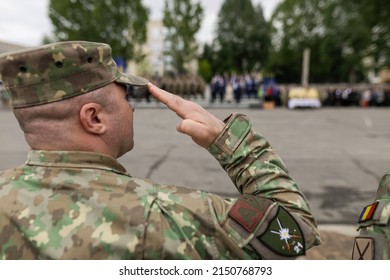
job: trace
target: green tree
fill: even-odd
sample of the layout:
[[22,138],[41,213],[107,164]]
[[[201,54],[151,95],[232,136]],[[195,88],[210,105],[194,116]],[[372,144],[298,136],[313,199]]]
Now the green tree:
[[148,20],[149,10],[143,5],[141,0],[107,0],[103,1],[85,0],[72,0],[68,1],[58,0],[50,0],[49,5],[49,17],[53,26],[53,36],[54,40],[82,40],[104,42],[109,43],[113,50],[113,55],[121,57],[126,60],[139,58],[140,53],[137,52],[137,47],[146,42],[147,30],[146,24]]
[[209,82],[211,81],[213,74],[212,67],[209,61],[205,59],[200,59],[198,62],[198,72],[200,76],[205,80],[203,81]]
[[[268,71],[274,72],[277,80],[281,82],[291,82],[296,83],[301,80],[301,70],[303,52],[305,48],[311,49],[311,66],[318,64],[317,60],[322,59],[318,52],[318,42],[324,35],[324,28],[322,28],[324,20],[325,1],[317,0],[285,0],[277,6],[271,18],[272,24],[275,28],[273,37],[274,51],[267,66]],[[316,71],[315,67],[310,67],[311,72],[310,79],[312,81],[317,78],[312,73]]]
[[[311,48],[310,82],[355,82],[364,80],[367,67],[363,62],[365,58],[372,55],[369,50],[372,49],[372,29],[364,19],[363,10],[369,11],[367,3],[372,4],[370,0],[366,2],[366,8],[361,7],[363,2],[351,0],[340,1],[336,0],[285,0],[277,6],[272,17],[272,24],[276,30],[273,40],[275,48],[268,65],[268,69],[275,72],[277,79],[284,82],[300,82],[302,53],[305,48]],[[370,18],[375,18],[374,14],[370,13]]]
[[203,8],[199,2],[194,4],[189,0],[166,0],[165,2],[163,24],[167,29],[166,40],[168,44],[166,54],[171,58],[171,62],[175,72],[181,74],[186,72],[186,64],[187,64],[197,57],[198,45],[195,36],[200,29],[203,16]]
[[210,44],[206,43],[203,46],[203,50],[199,58],[199,74],[203,77],[205,81],[210,82],[213,75],[213,74],[217,72],[218,66],[216,57],[216,53],[213,48],[214,47]]
[[217,67],[219,72],[238,72],[242,73],[260,69],[268,55],[270,44],[270,32],[269,25],[266,21],[263,14],[263,10],[261,6],[254,7],[251,0],[243,0],[239,1],[233,0],[225,0],[222,5],[218,15],[218,19],[216,37],[214,43],[214,48],[217,53]]
[[[363,62],[365,57],[368,55],[367,51],[369,47],[370,43],[371,32],[366,23],[362,18],[358,5],[355,0],[345,0],[340,3],[338,2],[340,1],[332,0],[329,5],[325,16],[326,26],[325,40],[335,41],[335,38],[339,39],[332,45],[334,46],[328,45],[328,49],[332,52],[336,52],[340,53],[338,65],[333,64],[333,67],[329,73],[321,73],[325,76],[338,69],[339,78],[339,82],[347,81],[350,82],[356,82],[364,80],[365,78],[366,67]],[[325,58],[329,62],[334,59],[331,55],[327,57],[323,57],[323,64]],[[332,17],[337,17],[337,20],[332,19]]]
[[365,23],[367,27],[370,31],[370,46],[366,53],[374,59],[374,66],[376,70],[378,70],[383,67],[387,67],[390,68],[390,1],[376,0],[358,0],[359,7],[359,11],[361,16],[361,20]]

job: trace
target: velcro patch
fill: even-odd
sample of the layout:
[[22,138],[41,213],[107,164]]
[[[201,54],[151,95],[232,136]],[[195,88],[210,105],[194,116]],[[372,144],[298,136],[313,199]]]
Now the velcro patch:
[[362,211],[359,217],[358,222],[359,223],[365,222],[370,220],[373,218],[375,211],[377,208],[379,201],[377,201],[365,207]]
[[254,231],[268,209],[272,203],[272,201],[268,199],[260,198],[250,195],[243,195],[237,200],[229,212],[228,215],[232,218],[250,233]]
[[374,248],[374,239],[369,237],[355,237],[354,245],[352,255],[352,259],[355,260],[373,260],[375,255]]
[[278,211],[274,218],[270,222],[268,227],[262,235],[257,238],[263,244],[269,249],[275,253],[282,256],[291,257],[295,257],[299,256],[304,255],[306,250],[305,246],[305,242],[303,233],[299,225],[291,214],[282,207],[279,207]]

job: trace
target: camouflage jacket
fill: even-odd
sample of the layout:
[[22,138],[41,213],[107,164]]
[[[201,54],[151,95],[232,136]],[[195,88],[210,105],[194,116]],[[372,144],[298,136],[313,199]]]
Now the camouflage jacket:
[[244,115],[235,114],[226,121],[225,129],[208,149],[230,176],[241,195],[236,198],[226,199],[210,193],[173,186],[163,185],[147,180],[131,177],[115,158],[101,154],[82,152],[31,150],[24,166],[0,172],[0,259],[263,259],[294,258],[305,253],[307,249],[320,243],[315,220],[312,216],[306,199],[289,175],[279,156],[275,154],[264,137],[252,131],[250,123]]
[[388,171],[382,178],[378,188],[374,203],[371,204],[363,208],[358,220],[358,228],[359,234],[355,239],[353,251],[352,255],[352,259],[390,259],[390,171]]

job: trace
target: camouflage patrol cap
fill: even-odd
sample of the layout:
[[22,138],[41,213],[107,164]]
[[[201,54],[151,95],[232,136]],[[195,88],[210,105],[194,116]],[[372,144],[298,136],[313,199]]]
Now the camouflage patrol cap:
[[57,101],[86,93],[114,82],[136,86],[146,86],[149,81],[141,77],[133,76],[121,73],[111,55],[111,48],[108,44],[82,41],[68,41],[44,45],[37,48],[26,49],[16,52],[3,54],[0,58],[0,78],[3,82],[4,86],[9,93],[13,108],[17,108],[33,106]]

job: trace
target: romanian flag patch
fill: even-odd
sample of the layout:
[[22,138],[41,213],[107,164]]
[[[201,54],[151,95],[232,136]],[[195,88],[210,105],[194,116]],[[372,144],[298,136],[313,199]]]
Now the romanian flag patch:
[[358,223],[360,223],[368,221],[372,219],[374,215],[376,209],[379,203],[379,201],[377,201],[365,207],[362,211],[358,220]]

